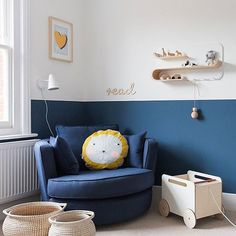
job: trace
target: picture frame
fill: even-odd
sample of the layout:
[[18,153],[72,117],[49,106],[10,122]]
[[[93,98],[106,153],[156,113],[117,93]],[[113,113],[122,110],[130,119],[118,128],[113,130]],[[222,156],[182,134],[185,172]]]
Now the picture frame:
[[49,19],[49,58],[51,59],[63,61],[68,62],[73,62],[73,24],[69,22],[50,16]]

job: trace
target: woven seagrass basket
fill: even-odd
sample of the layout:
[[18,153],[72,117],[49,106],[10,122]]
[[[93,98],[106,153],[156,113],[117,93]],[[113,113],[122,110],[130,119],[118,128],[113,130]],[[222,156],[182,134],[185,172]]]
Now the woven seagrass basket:
[[49,236],[95,236],[96,232],[96,229],[92,219],[94,216],[94,212],[90,211],[78,210],[72,210],[74,211],[69,211],[61,213],[55,216],[49,218],[49,222],[52,224],[49,231]]
[[67,205],[63,203],[45,202],[31,202],[17,205],[4,210],[3,209],[3,213],[7,216],[3,224],[2,230],[5,236],[47,236],[49,230],[50,224],[48,221],[49,217],[53,216],[64,210]]

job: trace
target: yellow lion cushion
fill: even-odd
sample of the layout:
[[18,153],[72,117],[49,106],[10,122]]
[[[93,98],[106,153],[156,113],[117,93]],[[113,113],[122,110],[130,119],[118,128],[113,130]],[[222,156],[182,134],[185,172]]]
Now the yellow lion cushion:
[[124,159],[127,155],[128,151],[128,145],[127,141],[124,136],[120,134],[120,132],[112,130],[107,130],[103,131],[101,130],[94,133],[87,138],[84,143],[82,149],[82,157],[86,164],[86,166],[92,169],[115,169],[119,167],[124,163]]

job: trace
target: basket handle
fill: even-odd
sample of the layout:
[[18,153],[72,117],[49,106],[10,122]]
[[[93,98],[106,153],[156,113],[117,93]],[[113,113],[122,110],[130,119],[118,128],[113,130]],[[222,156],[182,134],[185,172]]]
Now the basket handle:
[[[10,208],[5,209],[2,211],[4,215],[5,214],[7,216],[12,216],[11,211],[13,210],[10,206]],[[61,210],[64,210],[66,208],[67,204],[68,203],[57,203],[57,205],[61,207]],[[14,214],[14,217],[22,217],[20,216],[15,216]]]
[[[94,218],[95,215],[93,211],[79,210],[75,210],[73,211],[77,211],[79,214],[88,216],[89,217],[85,219],[90,219],[90,220]],[[59,215],[64,214],[65,214],[65,212],[63,213],[59,213],[53,216],[48,219],[50,224],[62,224],[62,223],[57,221],[56,219]],[[69,224],[72,222],[63,222],[63,224]]]
[[93,211],[80,210],[81,215],[82,214],[85,214],[89,216],[89,219],[93,219],[95,215]]
[[66,208],[67,204],[68,203],[57,203],[59,207],[60,206],[62,209],[63,210]]
[[4,215],[5,214],[6,216],[10,216],[11,214],[12,208],[7,208],[9,209],[5,209],[2,211]]

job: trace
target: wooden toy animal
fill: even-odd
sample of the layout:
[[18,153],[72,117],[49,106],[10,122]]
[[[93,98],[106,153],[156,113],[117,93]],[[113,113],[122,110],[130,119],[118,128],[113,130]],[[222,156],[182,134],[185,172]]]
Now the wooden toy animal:
[[167,52],[168,56],[175,56],[175,53],[168,52],[168,54]]
[[155,52],[154,55],[158,57],[162,57],[162,55],[158,53]]
[[182,79],[182,76],[179,74],[175,74],[170,78],[173,80],[178,80]]
[[183,64],[181,65],[187,67],[188,66],[189,67],[193,66],[197,66],[197,64],[193,62],[191,62],[188,60]]
[[163,55],[163,57],[168,55],[167,54],[164,49],[163,47],[162,49]]
[[176,50],[176,54],[175,52],[176,56],[182,56],[182,53],[180,51]]

